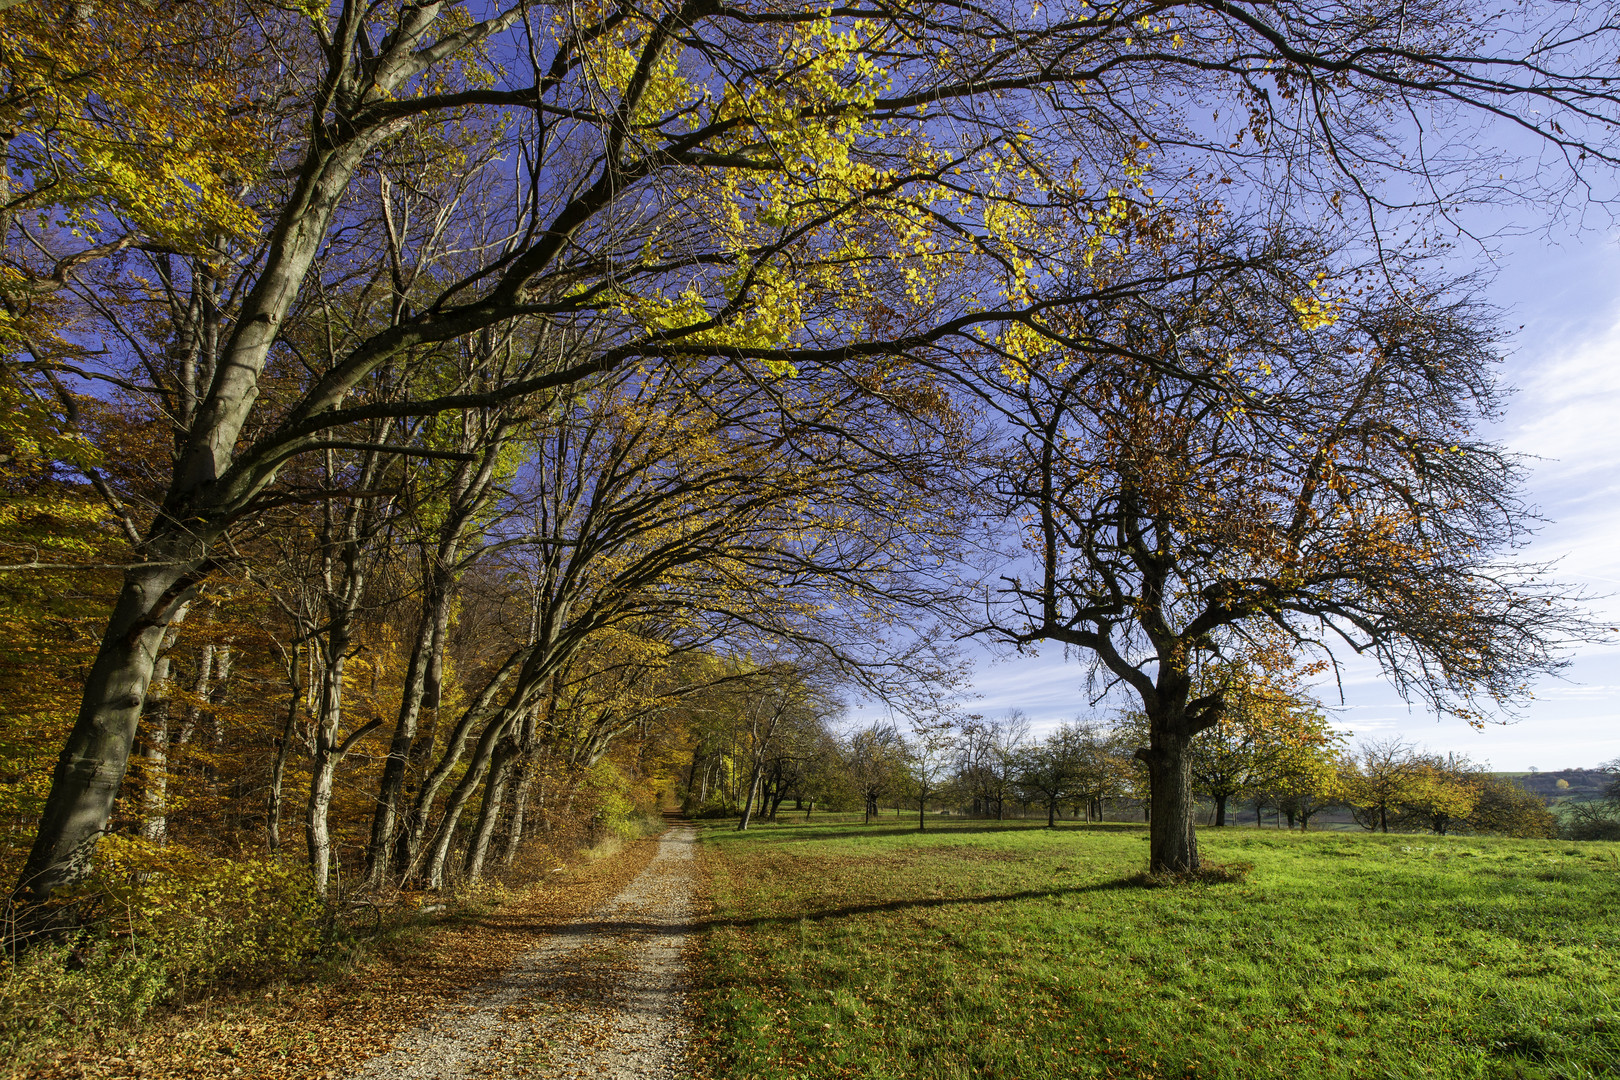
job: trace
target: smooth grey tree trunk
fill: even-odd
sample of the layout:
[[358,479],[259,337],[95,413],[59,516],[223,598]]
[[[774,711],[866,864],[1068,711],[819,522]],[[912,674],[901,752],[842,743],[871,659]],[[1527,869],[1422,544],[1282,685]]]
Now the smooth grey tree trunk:
[[475,700],[465,709],[451,733],[439,761],[423,779],[405,825],[395,843],[394,864],[402,880],[414,877],[420,869],[434,804],[439,791],[460,762],[467,739],[480,722],[493,723],[499,712],[494,705],[495,697],[512,677],[520,674],[535,651],[534,646],[527,646],[510,654],[502,666],[486,683]]
[[180,566],[166,565],[129,570],[88,676],[78,717],[57,761],[36,837],[14,895],[18,942],[58,928],[65,915],[49,904],[56,891],[83,878],[89,871],[96,843],[107,825],[130,758],[149,685],[169,621],[190,597],[195,581]]
[[288,666],[291,682],[288,707],[281,732],[275,743],[275,753],[268,785],[266,812],[267,847],[273,853],[279,851],[281,845],[280,822],[286,769],[294,739],[303,690],[300,677],[302,669],[295,646]]
[[[450,794],[443,814],[430,842],[419,857],[424,885],[430,889],[442,889],[444,884],[446,863],[461,815],[472,793],[482,781],[492,760],[495,748],[511,726],[513,718],[510,712],[504,711],[487,724],[468,763],[467,769]],[[405,877],[414,877],[418,868],[412,866]]]
[[389,859],[398,826],[408,766],[426,693],[427,679],[432,654],[444,648],[450,608],[448,590],[432,590],[427,599],[408,663],[405,684],[388,755],[377,793],[378,800],[367,850],[367,879],[375,887],[381,885],[388,875]]
[[521,756],[515,766],[518,779],[514,787],[511,817],[502,852],[502,865],[509,868],[513,865],[525,834],[529,799],[534,783],[535,768],[532,755]]
[[499,818],[514,760],[517,755],[516,747],[507,740],[498,749],[486,780],[483,799],[469,846],[465,875],[469,884],[480,881],[492,836]]
[[310,867],[316,894],[325,897],[328,890],[331,856],[331,841],[328,819],[333,780],[338,760],[336,737],[342,717],[342,682],[346,659],[345,641],[337,650],[331,664],[323,671],[320,704],[315,725],[310,788],[306,817],[306,837]]
[[758,796],[762,767],[762,763],[756,762],[750,779],[737,830],[742,831],[747,830],[751,822],[753,807]]

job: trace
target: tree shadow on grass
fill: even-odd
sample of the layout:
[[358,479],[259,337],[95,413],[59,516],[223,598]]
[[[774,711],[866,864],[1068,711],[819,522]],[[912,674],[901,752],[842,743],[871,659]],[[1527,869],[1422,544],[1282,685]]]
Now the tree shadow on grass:
[[[769,838],[772,842],[789,843],[862,837],[883,837],[951,835],[973,835],[1010,832],[1051,834],[1068,833],[1107,835],[1146,832],[1146,824],[1110,822],[1098,823],[1060,822],[1054,829],[1034,820],[998,822],[971,821],[931,823],[925,830],[919,830],[914,823],[889,824],[837,823],[825,825],[765,822],[743,834]],[[733,822],[730,829],[714,828],[705,832],[710,836],[737,832]]]
[[922,910],[954,906],[979,906],[1082,895],[1093,893],[1143,888],[1138,875],[1074,886],[1025,890],[1016,892],[970,896],[916,898],[839,906],[807,911],[802,913],[741,918],[713,918],[691,924],[693,929],[704,930],[727,927],[744,928],[877,914]]
[[918,898],[829,907],[800,913],[739,918],[711,918],[675,923],[610,918],[580,921],[563,926],[542,928],[575,934],[596,935],[695,933],[724,928],[749,928],[877,914],[894,913],[957,906],[976,906],[1061,897],[1144,887],[1142,874],[1069,887],[1027,890],[1019,892],[973,896]]

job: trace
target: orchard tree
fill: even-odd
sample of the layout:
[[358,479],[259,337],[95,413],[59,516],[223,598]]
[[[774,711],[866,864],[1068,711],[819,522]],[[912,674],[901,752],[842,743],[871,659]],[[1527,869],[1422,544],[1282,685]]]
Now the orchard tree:
[[1402,806],[1417,794],[1418,781],[1417,770],[1418,752],[1414,745],[1398,738],[1389,738],[1365,743],[1343,759],[1340,766],[1339,788],[1357,823],[1367,830],[1388,833],[1391,818],[1398,823]]
[[899,793],[906,784],[906,746],[900,734],[892,725],[873,724],[850,735],[843,745],[842,754],[851,784],[861,797],[867,825],[878,816],[880,800]]
[[[1005,576],[975,631],[1022,648],[1050,640],[1078,650],[1140,700],[1148,736],[1137,752],[1151,776],[1151,869],[1184,873],[1199,867],[1193,823],[1196,739],[1227,717],[1235,701],[1226,685],[1200,685],[1199,672],[1235,648],[1279,638],[1287,647],[1324,656],[1342,647],[1377,659],[1398,687],[1435,708],[1476,722],[1520,696],[1529,677],[1557,666],[1556,644],[1582,628],[1564,594],[1506,556],[1524,539],[1532,518],[1516,495],[1521,470],[1512,455],[1475,434],[1496,413],[1495,348],[1488,316],[1451,282],[1412,277],[1396,297],[1372,286],[1367,271],[1326,272],[1335,252],[1284,234],[1242,239],[1208,218],[1142,244],[1135,257],[1185,275],[1158,292],[1070,308],[1064,316],[1071,347],[1003,358],[980,373],[1012,435],[990,464],[1003,515],[1020,522],[1031,572]],[[1209,251],[1242,252],[1242,258],[1211,266]]]
[[1297,822],[1301,831],[1307,830],[1311,819],[1320,813],[1342,802],[1339,760],[1323,753],[1292,757],[1281,772],[1272,779],[1269,789],[1271,797],[1291,826]]
[[1558,819],[1542,797],[1528,790],[1511,779],[1487,773],[1478,773],[1475,778],[1477,796],[1466,826],[1472,831],[1516,837],[1537,838],[1552,838],[1557,835]]
[[1411,763],[1410,784],[1401,807],[1401,824],[1415,824],[1442,836],[1458,824],[1465,824],[1474,817],[1479,801],[1482,769],[1464,757],[1454,754],[1418,754]]
[[943,711],[914,715],[910,721],[911,735],[904,743],[904,761],[910,790],[918,802],[920,832],[926,829],[926,803],[949,788],[961,741],[962,719]]
[[973,813],[1004,820],[1006,801],[1016,780],[1017,761],[1029,738],[1029,720],[1020,710],[1012,710],[1001,720],[974,719],[963,723],[960,730],[957,777],[973,800]]
[[1049,829],[1055,827],[1057,807],[1062,802],[1072,797],[1081,784],[1084,750],[1082,743],[1083,735],[1079,726],[1065,723],[1037,743],[1032,743],[1021,749],[1015,761],[1017,783],[1024,791],[1027,801],[1040,801],[1047,808]]
[[1200,696],[1216,696],[1226,704],[1218,723],[1195,737],[1191,751],[1194,790],[1215,800],[1215,826],[1225,826],[1228,800],[1263,794],[1280,801],[1286,788],[1299,785],[1302,779],[1330,771],[1343,737],[1332,730],[1320,708],[1301,690],[1296,672],[1287,670],[1286,658],[1271,650],[1272,664],[1247,658],[1213,665],[1202,671],[1193,691]]

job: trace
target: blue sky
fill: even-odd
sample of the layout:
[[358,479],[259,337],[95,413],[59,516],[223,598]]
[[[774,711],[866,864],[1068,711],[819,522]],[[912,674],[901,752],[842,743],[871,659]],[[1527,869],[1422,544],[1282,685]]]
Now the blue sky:
[[[1516,451],[1532,457],[1528,494],[1547,521],[1525,554],[1535,561],[1557,561],[1557,578],[1592,594],[1591,610],[1608,624],[1620,626],[1620,230],[1521,236],[1503,244],[1490,294],[1515,328],[1503,381],[1516,389],[1495,436]],[[1458,751],[1500,770],[1585,768],[1620,757],[1620,635],[1613,644],[1579,649],[1562,679],[1543,681],[1515,723],[1475,731],[1461,721],[1406,707],[1372,666],[1352,663],[1342,669],[1343,705],[1338,687],[1328,683],[1317,688],[1339,726],[1359,738],[1405,737],[1438,751]],[[1053,645],[1037,657],[980,661],[970,711],[996,716],[1016,707],[1028,714],[1038,731],[1088,711],[1082,665]]]

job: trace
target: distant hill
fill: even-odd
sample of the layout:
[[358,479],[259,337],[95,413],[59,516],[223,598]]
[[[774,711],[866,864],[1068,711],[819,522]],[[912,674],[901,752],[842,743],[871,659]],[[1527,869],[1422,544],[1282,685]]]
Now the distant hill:
[[[1510,773],[1498,774],[1511,778],[1530,791],[1549,799],[1572,798],[1582,801],[1602,797],[1609,784],[1616,779],[1613,775],[1599,769],[1567,769],[1563,770],[1529,773]],[[1560,786],[1559,781],[1567,781],[1567,787]]]

